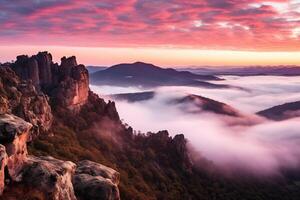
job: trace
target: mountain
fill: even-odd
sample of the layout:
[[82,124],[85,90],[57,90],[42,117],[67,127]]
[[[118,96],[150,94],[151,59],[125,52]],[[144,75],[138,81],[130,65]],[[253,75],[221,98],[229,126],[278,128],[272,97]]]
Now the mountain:
[[[230,106],[221,102],[215,101],[215,100],[200,96],[198,95],[190,94],[186,96],[181,98],[172,100],[169,102],[170,106],[175,105],[179,105],[182,110],[182,111],[194,114],[198,114],[204,112],[202,111],[208,112],[212,112],[218,114],[231,116],[236,117],[240,117],[241,115],[237,110]],[[144,101],[152,99],[155,95],[155,91],[146,91],[148,92],[126,93],[120,94],[110,95],[111,98],[117,100],[125,100],[131,103],[134,102]]]
[[265,66],[267,67],[259,66],[253,66],[251,67],[203,67],[185,68],[179,69],[182,70],[189,71],[193,73],[207,75],[215,75],[213,76],[224,75],[245,76],[256,76],[261,75],[282,76],[300,76],[300,67],[298,66]]
[[[57,113],[62,113],[66,116],[79,116],[82,110],[97,104],[97,112],[110,120],[119,121],[119,116],[112,102],[106,103],[92,94],[89,90],[89,82],[88,73],[85,67],[77,64],[75,57],[62,57],[60,65],[52,62],[52,55],[47,52],[41,52],[36,55],[29,57],[25,55],[18,56],[16,62],[0,67],[0,158],[0,199],[16,200],[21,199],[54,200],[64,199],[69,200],[84,199],[120,199],[118,186],[120,173],[113,169],[92,161],[86,161],[87,157],[78,160],[66,161],[50,153],[35,155],[31,153],[30,144],[44,137],[56,137],[59,133],[55,129],[62,133],[62,129],[55,128],[60,120]],[[43,149],[47,151],[48,147],[44,145]],[[84,194],[88,190],[88,195]]]
[[129,93],[116,94],[108,96],[116,100],[125,100],[129,102],[134,102],[150,100],[150,99],[154,98],[155,94],[155,92],[153,91],[149,91],[145,92]]
[[203,112],[203,111],[216,113],[217,114],[226,115],[234,117],[238,117],[242,115],[235,109],[228,105],[221,102],[215,101],[215,100],[204,97],[197,95],[191,94],[182,98],[171,101],[175,104],[183,106],[182,108],[187,112],[194,114],[197,114]]
[[268,109],[258,112],[257,114],[265,117],[272,120],[276,120],[278,121],[296,117],[300,117],[300,101],[295,101],[297,102],[292,102],[272,107]]
[[107,69],[107,67],[101,66],[86,66],[87,69],[89,73],[90,74],[100,71]]
[[210,83],[204,81],[216,80],[220,80],[219,78],[214,76],[208,75],[199,75],[191,73],[192,72],[182,71],[181,72],[170,68],[166,69],[158,67],[154,65],[140,62],[129,64],[121,64],[113,66],[105,70],[96,72],[91,75],[90,79],[92,84],[99,85],[106,85],[129,86],[147,87],[168,86],[196,86],[217,88],[218,87],[226,87],[223,85],[219,85]]
[[[84,65],[78,65],[75,57],[63,57],[60,64],[54,63],[51,54],[46,51],[33,56],[18,56],[17,61],[0,67],[0,200],[92,200],[96,199],[111,200],[153,200],[160,199],[164,200],[199,199],[232,199],[295,200],[299,198],[299,171],[284,177],[265,178],[260,176],[259,178],[243,175],[237,172],[234,178],[224,176],[213,163],[201,157],[195,160],[188,148],[188,143],[183,134],[172,136],[165,130],[154,133],[142,133],[125,124],[121,121],[114,102],[110,101],[106,102],[96,94],[89,90],[88,73]],[[196,162],[201,162],[201,168]]]

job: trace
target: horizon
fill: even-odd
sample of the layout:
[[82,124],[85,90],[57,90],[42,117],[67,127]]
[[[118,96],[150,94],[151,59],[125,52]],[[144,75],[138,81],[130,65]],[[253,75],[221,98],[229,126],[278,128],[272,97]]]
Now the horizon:
[[0,0],[0,200],[160,200],[212,199],[231,200],[299,200],[300,192],[300,0]]
[[80,63],[88,65],[101,65],[110,66],[118,63],[133,62],[138,60],[162,66],[238,66],[261,65],[265,66],[272,65],[300,65],[300,4],[299,0],[276,0],[224,1],[216,0],[212,1],[204,0],[195,2],[171,0],[153,2],[144,0],[117,1],[111,2],[105,0],[99,1],[88,0],[83,2],[66,0],[58,1],[49,0],[41,1],[32,0],[28,1],[21,0],[16,3],[10,1],[0,5],[1,10],[5,11],[0,15],[0,22],[2,29],[0,36],[0,51],[2,55],[1,62],[15,59],[15,54],[26,54],[31,55],[39,51],[47,50],[54,53],[55,61],[64,55],[76,55]]
[[[150,63],[163,68],[169,68],[167,67],[178,68],[218,68],[257,67],[300,67],[300,52],[255,52],[249,51],[209,50],[189,49],[143,48],[108,48],[74,47],[52,46],[45,47],[37,46],[11,46],[0,46],[0,51],[5,50],[0,59],[0,63],[15,61],[17,55],[26,55],[30,56],[34,55],[38,52],[46,51],[51,53],[55,62],[60,63],[60,59],[63,57],[76,56],[78,63],[88,66],[109,67],[118,64],[139,62]],[[171,53],[176,54],[176,58],[179,59],[175,64],[173,59],[166,58],[162,60],[157,60],[159,53],[154,51],[162,52],[166,54]],[[282,56],[290,61],[286,63],[280,63],[279,60],[282,60]],[[213,58],[216,56],[223,57],[225,60],[217,60]],[[110,56],[98,57],[102,53],[110,54]],[[123,54],[127,51],[130,51],[131,55]],[[233,60],[229,55],[233,56],[238,59]],[[133,55],[137,51],[143,53]],[[255,57],[257,61],[250,62]],[[200,57],[195,59],[196,54]],[[270,61],[265,64],[263,61]],[[206,63],[202,61],[206,59]],[[90,60],[96,60],[93,62]]]

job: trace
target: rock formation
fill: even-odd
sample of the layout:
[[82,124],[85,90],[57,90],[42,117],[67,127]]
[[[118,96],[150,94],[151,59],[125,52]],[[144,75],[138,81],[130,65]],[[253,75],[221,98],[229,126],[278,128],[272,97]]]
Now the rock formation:
[[7,164],[7,155],[5,147],[6,146],[0,145],[0,194],[1,196],[4,190],[5,184],[5,167]]
[[29,156],[23,168],[22,177],[22,184],[29,188],[35,188],[45,195],[45,199],[58,200],[76,200],[72,183],[72,177],[74,174],[76,166],[73,162],[59,160],[49,156],[45,157],[41,157]]
[[[97,199],[120,200],[118,186],[120,177],[119,173],[112,169],[90,161],[79,161],[77,171],[76,166],[73,162],[59,160],[49,156],[43,157],[29,156],[27,150],[27,143],[30,137],[32,125],[19,117],[9,114],[4,114],[0,116],[0,196],[5,188],[5,182],[8,182],[11,186],[10,190],[14,191],[13,184],[20,184],[29,191],[33,188],[35,192],[39,192],[42,197],[40,200],[46,199],[49,200],[77,200],[75,194],[78,194],[79,199]],[[73,182],[75,187],[75,192],[73,188]],[[18,196],[13,199],[19,199]],[[6,197],[4,192],[4,199]]]
[[30,123],[26,122],[22,119],[12,115],[5,114],[1,116],[0,121],[0,138],[1,144],[5,146],[8,157],[7,162],[7,167],[10,178],[15,181],[19,181],[19,174],[22,169],[28,155],[27,150],[27,142],[30,134],[30,130],[32,126]]
[[42,132],[48,131],[51,126],[53,119],[51,108],[48,102],[48,97],[44,94],[40,92],[37,92],[31,80],[26,81],[22,81],[9,67],[0,67],[0,114],[10,113],[18,116],[29,122],[34,126],[33,129],[32,137],[36,136]]
[[51,54],[45,52],[41,52],[36,55],[31,57],[25,56],[18,56],[17,61],[9,66],[0,66],[0,199],[11,199],[15,200],[22,199],[53,200],[99,199],[116,200],[120,199],[118,187],[120,177],[119,173],[112,169],[90,161],[83,161],[78,163],[78,169],[75,163],[68,161],[59,160],[49,156],[36,156],[28,155],[27,147],[27,143],[37,138],[42,132],[46,132],[51,128],[53,120],[53,109],[61,108],[70,111],[69,115],[75,118],[81,111],[82,107],[94,109],[92,101],[100,103],[101,113],[106,113],[109,118],[120,120],[113,102],[106,103],[95,96],[89,90],[88,72],[83,65],[78,65],[75,57],[63,58],[60,66],[53,63]]
[[[120,178],[120,174],[112,169],[97,163],[85,160],[80,162],[79,161],[73,181],[74,186],[77,197],[81,200],[102,199],[112,200],[116,200],[120,199],[119,191],[118,186]],[[89,193],[85,192],[89,190]]]
[[86,103],[88,98],[89,84],[89,77],[87,69],[82,65],[78,65],[75,57],[73,56],[68,58],[64,57],[61,60],[61,65],[53,63],[51,54],[47,52],[40,52],[36,55],[31,57],[25,56],[27,55],[18,56],[16,62],[10,65],[16,73],[22,80],[31,80],[32,84],[40,91],[46,94],[51,98],[54,103],[67,108],[72,111],[78,112],[82,106]]

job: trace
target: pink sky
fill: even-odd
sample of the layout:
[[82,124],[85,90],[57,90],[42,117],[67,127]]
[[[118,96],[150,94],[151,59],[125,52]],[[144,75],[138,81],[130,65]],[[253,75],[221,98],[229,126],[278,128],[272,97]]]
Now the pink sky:
[[300,0],[294,0],[189,0],[100,0],[88,0],[84,1],[74,0],[20,0],[16,1],[10,1],[0,4],[0,23],[1,27],[0,36],[0,45],[1,61],[13,59],[17,53],[36,53],[31,50],[51,50],[56,57],[75,52],[86,64],[103,64],[108,65],[120,62],[126,62],[138,60],[168,65],[246,65],[263,64],[267,65],[282,64],[300,64]]

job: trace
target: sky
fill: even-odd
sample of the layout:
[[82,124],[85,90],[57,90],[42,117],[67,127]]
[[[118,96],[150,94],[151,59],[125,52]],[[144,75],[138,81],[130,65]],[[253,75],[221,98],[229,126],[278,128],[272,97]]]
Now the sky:
[[122,62],[143,61],[166,66],[199,65],[229,66],[234,65],[275,65],[279,64],[300,65],[300,0],[170,0],[88,0],[84,1],[76,0],[0,0],[0,50],[2,62],[14,59],[17,53],[26,54],[32,54],[44,50],[51,51],[55,58],[70,54],[75,54],[83,64],[104,65],[110,65]]

